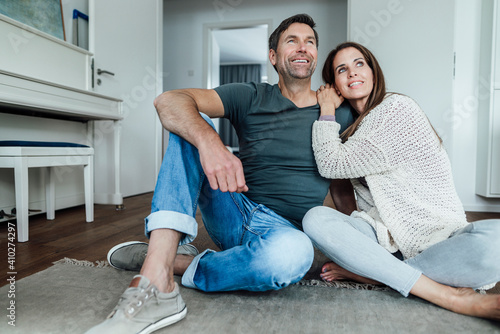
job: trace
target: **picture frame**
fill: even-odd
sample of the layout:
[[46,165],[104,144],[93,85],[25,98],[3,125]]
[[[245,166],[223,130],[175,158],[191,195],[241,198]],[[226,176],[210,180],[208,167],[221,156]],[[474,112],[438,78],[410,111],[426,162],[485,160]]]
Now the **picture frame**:
[[0,13],[20,22],[60,39],[66,41],[62,4],[62,0],[6,0],[0,2]]

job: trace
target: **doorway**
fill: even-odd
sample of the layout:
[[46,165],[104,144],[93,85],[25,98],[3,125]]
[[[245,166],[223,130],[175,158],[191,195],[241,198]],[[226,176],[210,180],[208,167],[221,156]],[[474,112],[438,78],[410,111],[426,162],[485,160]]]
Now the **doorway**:
[[214,88],[219,86],[219,72],[221,64],[262,64],[265,82],[268,80],[267,74],[270,73],[270,64],[268,61],[268,44],[269,28],[272,24],[271,20],[260,20],[256,21],[204,24],[204,51],[205,57],[203,73],[203,81],[206,88]]
[[[268,39],[271,22],[261,20],[252,22],[208,24],[204,26],[205,57],[204,72],[204,83],[207,88],[215,88],[222,84],[234,82],[269,82],[270,64],[268,60]],[[228,119],[213,120],[217,130],[226,146],[234,152],[238,151],[237,137]]]

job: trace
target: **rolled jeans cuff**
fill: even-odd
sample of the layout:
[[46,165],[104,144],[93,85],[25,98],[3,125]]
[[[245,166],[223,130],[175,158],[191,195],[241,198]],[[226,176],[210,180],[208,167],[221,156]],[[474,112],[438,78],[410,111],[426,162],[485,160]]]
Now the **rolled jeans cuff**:
[[194,278],[198,265],[199,262],[204,255],[209,252],[213,253],[215,251],[208,249],[207,249],[193,258],[193,260],[186,270],[182,277],[182,285],[186,287],[191,288],[197,289],[197,287],[194,282]]
[[155,211],[145,218],[145,232],[148,239],[152,230],[159,229],[172,229],[184,234],[179,244],[181,245],[192,242],[197,235],[198,228],[196,220],[192,216],[174,211]]
[[411,290],[418,280],[422,275],[423,274],[419,271],[414,269],[414,268],[410,268],[413,269],[413,273],[410,276],[406,284],[402,289],[398,290],[398,292],[402,294],[404,297],[408,297],[410,293]]

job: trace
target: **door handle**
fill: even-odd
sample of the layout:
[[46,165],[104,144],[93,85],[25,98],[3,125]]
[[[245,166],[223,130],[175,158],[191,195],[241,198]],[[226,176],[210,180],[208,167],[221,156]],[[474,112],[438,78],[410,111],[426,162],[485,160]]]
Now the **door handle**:
[[99,75],[104,74],[108,74],[112,76],[116,75],[112,72],[105,70],[97,69],[97,74]]

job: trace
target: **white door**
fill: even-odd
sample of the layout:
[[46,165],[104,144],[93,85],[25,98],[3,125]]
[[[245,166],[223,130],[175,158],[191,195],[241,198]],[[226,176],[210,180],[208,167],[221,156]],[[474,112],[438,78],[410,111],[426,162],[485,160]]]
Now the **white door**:
[[[161,126],[153,105],[154,98],[162,92],[163,81],[162,74],[162,19],[163,15],[162,0],[89,0],[89,49],[94,55],[94,92],[118,98],[123,100],[123,120],[121,124],[121,179],[120,186],[123,196],[128,196],[153,191],[161,159]],[[113,155],[113,136],[110,130],[111,124],[96,122],[94,144],[96,151],[96,200],[99,193],[108,193],[114,184],[112,175]]]

